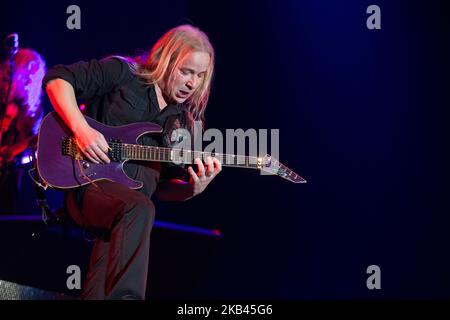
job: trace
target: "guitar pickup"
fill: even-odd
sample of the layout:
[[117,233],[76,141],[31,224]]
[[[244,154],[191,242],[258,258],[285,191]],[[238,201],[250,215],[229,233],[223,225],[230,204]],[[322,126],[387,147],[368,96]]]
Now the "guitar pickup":
[[108,144],[110,148],[110,149],[107,154],[111,161],[118,162],[120,162],[122,159],[122,151],[123,145],[122,140],[118,139],[112,139],[112,138],[108,140]]

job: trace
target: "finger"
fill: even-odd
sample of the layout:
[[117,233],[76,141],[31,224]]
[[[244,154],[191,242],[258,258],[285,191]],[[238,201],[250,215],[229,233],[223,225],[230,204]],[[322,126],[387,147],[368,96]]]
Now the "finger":
[[92,162],[93,159],[93,162],[99,164],[101,161],[100,160],[92,149],[93,148],[87,148],[86,150],[85,148],[85,153],[87,153],[90,157]]
[[103,135],[100,138],[100,140],[98,144],[101,150],[105,153],[109,152],[108,151],[108,150],[112,150],[112,149],[109,145],[105,139]]
[[88,160],[94,163],[100,164],[99,163],[99,161],[95,160],[90,154],[88,150],[90,149],[86,149],[82,151],[84,152],[83,153]]
[[187,169],[190,175],[194,182],[198,182],[199,180],[198,176],[197,175],[191,166],[189,166],[188,169]]
[[94,163],[99,164],[101,163],[101,161],[97,156],[91,149],[89,152],[88,150],[88,153],[90,157],[93,161]]
[[214,173],[214,164],[212,159],[209,155],[206,160],[206,163],[208,167],[206,175],[209,177],[213,175]]
[[91,151],[89,152],[92,157],[97,160],[101,163],[103,163],[103,160],[101,160],[100,155],[101,151],[102,152],[99,147],[95,145],[91,145],[89,150]]
[[92,146],[92,148],[97,156],[97,157],[101,159],[101,161],[105,163],[109,163],[110,161],[108,157],[105,153],[100,147],[96,146]]
[[86,160],[87,159],[91,162],[98,164],[100,163],[94,159],[88,154],[86,156]]
[[197,165],[198,169],[198,176],[200,177],[204,177],[205,175],[205,170],[204,166],[202,162],[199,158],[196,158],[195,161]]
[[99,160],[96,160],[91,153],[91,149],[88,145],[87,147],[81,145],[80,140],[77,139],[75,140],[79,151],[81,151],[85,157],[85,158],[94,163],[95,163],[99,164]]
[[215,168],[216,174],[220,172],[221,172],[222,168],[222,164],[221,164],[220,160],[216,159],[218,158],[214,158],[212,159],[215,165]]

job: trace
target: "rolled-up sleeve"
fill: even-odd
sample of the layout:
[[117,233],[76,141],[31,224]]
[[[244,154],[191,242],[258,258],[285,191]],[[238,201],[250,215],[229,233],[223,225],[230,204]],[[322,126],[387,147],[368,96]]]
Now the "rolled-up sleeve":
[[68,65],[64,65],[60,64],[53,67],[48,70],[43,80],[44,89],[50,80],[57,79],[62,79],[68,82],[73,86],[76,96],[83,99],[87,99],[102,95],[106,93],[117,89],[122,85],[131,79],[133,75],[129,64],[121,59],[117,58],[107,58],[100,60],[93,59],[88,62],[82,61]]

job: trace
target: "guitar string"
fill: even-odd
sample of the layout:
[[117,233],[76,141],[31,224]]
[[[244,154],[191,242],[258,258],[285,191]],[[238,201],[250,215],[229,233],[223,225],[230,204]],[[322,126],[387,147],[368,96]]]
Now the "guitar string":
[[[257,165],[258,157],[241,155],[227,154],[211,152],[205,152],[192,150],[176,149],[172,148],[148,146],[142,145],[138,145],[119,143],[109,143],[110,145],[122,147],[120,151],[126,151],[128,155],[130,151],[138,153],[143,151],[136,149],[146,149],[152,152],[155,152],[159,155],[165,156],[168,160],[169,158],[170,151],[180,152],[193,153],[194,157],[199,154],[199,158],[204,158],[204,156],[209,156],[226,160],[231,158],[244,159],[244,163],[237,163],[225,161],[221,161],[226,165],[234,165],[232,164],[240,165],[244,165],[250,167],[251,169],[253,165]],[[138,157],[140,158],[135,160],[145,160],[146,158]],[[250,163],[252,159],[254,163]],[[129,149],[126,147],[132,147]]]

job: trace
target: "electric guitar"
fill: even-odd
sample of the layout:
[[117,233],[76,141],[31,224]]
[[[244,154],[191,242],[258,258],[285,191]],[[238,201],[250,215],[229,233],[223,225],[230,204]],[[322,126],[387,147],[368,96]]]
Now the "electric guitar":
[[44,118],[39,131],[37,149],[37,166],[38,174],[46,185],[58,189],[65,189],[74,188],[89,184],[102,179],[110,180],[124,185],[133,189],[140,189],[144,183],[128,178],[123,169],[124,162],[131,160],[169,162],[183,165],[195,163],[194,158],[205,159],[209,156],[217,158],[224,166],[256,169],[271,174],[277,175],[294,183],[306,183],[306,180],[269,155],[258,157],[224,154],[188,150],[174,146],[171,148],[139,145],[136,140],[144,134],[157,134],[162,132],[162,128],[156,124],[148,122],[136,123],[114,127],[105,125],[91,118],[86,117],[88,124],[93,128],[103,134],[110,148],[107,154],[111,162],[107,164],[96,164],[89,161],[85,158],[70,130],[57,113],[53,111]]

